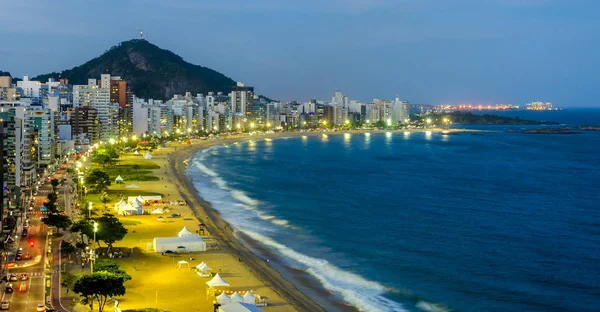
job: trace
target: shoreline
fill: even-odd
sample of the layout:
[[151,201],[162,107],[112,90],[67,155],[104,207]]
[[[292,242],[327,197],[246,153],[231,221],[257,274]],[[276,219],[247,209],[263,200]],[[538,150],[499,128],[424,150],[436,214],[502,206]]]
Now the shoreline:
[[[299,311],[328,311],[332,309],[339,311],[359,311],[356,307],[350,306],[338,299],[331,299],[332,294],[320,284],[318,289],[310,286],[319,282],[307,273],[274,261],[269,264],[255,252],[267,255],[269,259],[278,259],[277,255],[259,242],[238,231],[234,231],[215,208],[201,197],[192,181],[186,174],[187,168],[192,158],[199,152],[210,147],[220,145],[256,139],[298,137],[303,136],[342,135],[346,133],[355,134],[371,133],[376,134],[412,132],[434,132],[438,133],[457,132],[482,132],[481,130],[461,129],[447,129],[433,128],[431,129],[412,129],[400,131],[372,130],[356,130],[320,132],[289,132],[228,137],[207,141],[194,142],[190,145],[184,145],[172,143],[169,147],[173,147],[173,151],[167,156],[169,163],[167,170],[169,174],[176,178],[175,183],[181,196],[189,203],[195,217],[201,222],[206,224],[207,229],[219,243],[221,250],[231,254],[238,258],[243,260],[245,266],[262,282]],[[295,285],[283,275],[295,275],[294,281],[302,285]],[[318,297],[314,299],[309,298],[305,292]]]

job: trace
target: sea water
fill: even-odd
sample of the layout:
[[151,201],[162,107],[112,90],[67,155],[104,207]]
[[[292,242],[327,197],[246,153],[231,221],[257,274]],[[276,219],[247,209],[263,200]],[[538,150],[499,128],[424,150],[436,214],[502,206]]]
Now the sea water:
[[253,140],[210,148],[197,155],[188,170],[201,196],[211,203],[232,226],[273,250],[286,265],[306,272],[314,277],[315,285],[332,293],[334,299],[367,311],[599,311],[600,304],[600,132],[587,132],[575,135],[548,135],[499,132],[447,135],[432,133],[344,134],[324,136]]

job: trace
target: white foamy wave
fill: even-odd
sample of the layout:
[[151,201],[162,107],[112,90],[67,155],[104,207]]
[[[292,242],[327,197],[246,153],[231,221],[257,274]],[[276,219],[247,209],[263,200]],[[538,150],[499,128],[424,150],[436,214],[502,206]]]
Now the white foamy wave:
[[289,222],[287,220],[275,219],[271,221],[273,223],[277,225],[284,226],[289,226]]
[[212,170],[205,166],[205,165],[198,161],[195,161],[194,163],[197,168],[203,173],[209,176],[214,177],[218,177],[218,174]]
[[448,308],[438,304],[435,304],[423,301],[419,301],[416,306],[417,307],[422,310],[429,312],[449,312],[452,311]]
[[258,241],[275,250],[285,257],[298,264],[301,268],[321,282],[325,288],[341,298],[345,302],[357,308],[362,311],[393,311],[395,312],[406,311],[401,304],[386,298],[382,295],[387,291],[386,287],[376,282],[368,280],[361,276],[341,269],[323,259],[314,258],[300,253],[286,246],[281,244],[266,236],[247,230],[240,230],[254,240]]
[[217,185],[220,189],[225,190],[229,190],[231,189],[227,186],[227,182],[226,182],[220,177],[217,176],[211,179],[211,181]]
[[238,190],[232,190],[231,193],[233,198],[245,204],[256,206],[260,203],[256,200],[251,198],[242,191]]

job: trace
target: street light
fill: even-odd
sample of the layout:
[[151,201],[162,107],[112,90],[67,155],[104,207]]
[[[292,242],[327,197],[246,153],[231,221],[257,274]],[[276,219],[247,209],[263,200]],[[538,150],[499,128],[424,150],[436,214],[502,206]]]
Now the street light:
[[392,122],[392,120],[391,119],[387,119],[387,125],[390,126],[391,126]]
[[109,138],[109,142],[112,146],[115,142],[115,141],[112,137],[110,140]]
[[[92,274],[93,272],[93,264],[95,260],[95,249],[93,244],[92,246],[92,250],[90,262],[90,268]],[[93,243],[97,242],[96,241],[96,233],[98,230],[98,224],[95,220],[93,223],[93,228],[94,236]]]
[[271,123],[269,121],[266,125],[267,127],[271,127]]
[[431,123],[431,119],[429,118],[427,118],[426,121],[429,126]]
[[91,212],[93,208],[93,203],[90,201],[88,205],[88,217],[90,220],[91,216]]
[[252,129],[256,126],[255,125],[254,123],[251,123],[250,126]]

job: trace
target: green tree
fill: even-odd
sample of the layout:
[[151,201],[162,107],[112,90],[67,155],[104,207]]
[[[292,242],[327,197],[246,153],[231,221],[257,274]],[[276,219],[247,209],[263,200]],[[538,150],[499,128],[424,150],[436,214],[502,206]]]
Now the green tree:
[[122,240],[128,231],[119,220],[118,218],[111,214],[105,214],[96,220],[98,223],[98,230],[96,234],[96,239],[104,242],[108,247],[109,251],[112,250],[112,245],[114,242]]
[[104,209],[107,209],[107,205],[106,204],[111,201],[110,200],[109,196],[107,192],[103,192],[101,196],[100,195],[100,200],[104,205]]
[[94,272],[106,271],[107,272],[113,273],[120,276],[126,281],[131,280],[131,276],[121,269],[119,265],[114,261],[109,259],[99,259],[95,261],[94,266]]
[[68,216],[59,214],[48,214],[47,217],[42,220],[43,223],[49,226],[53,226],[57,227],[58,231],[59,233],[61,229],[65,229],[72,225],[72,221],[71,220]]
[[76,247],[72,244],[69,242],[63,241],[61,244],[61,251],[62,253],[70,255],[72,253],[76,251]]
[[46,208],[47,208],[49,213],[58,213],[58,208],[56,204],[57,200],[58,200],[58,196],[57,194],[52,192],[47,195],[47,200],[45,203]]
[[90,170],[85,179],[86,183],[91,186],[91,187],[95,192],[99,193],[105,190],[111,184],[109,175],[104,170],[97,169]]
[[88,237],[92,237],[93,235],[93,226],[90,220],[84,219],[83,219],[76,222],[71,226],[70,231],[72,233],[79,233],[81,237],[81,240],[83,243],[84,239],[84,234]]
[[101,165],[104,168],[109,164],[112,162],[112,158],[107,154],[94,154],[91,159],[93,163],[97,163]]
[[91,309],[93,310],[93,303],[95,299],[98,304],[98,311],[103,312],[106,303],[110,297],[117,296],[123,296],[126,291],[123,277],[116,274],[104,271],[99,272],[95,272],[89,275],[83,275],[76,280],[73,286],[73,291],[79,294],[88,300]]
[[52,192],[55,193],[56,193],[57,188],[59,183],[58,179],[53,179],[51,180]]

